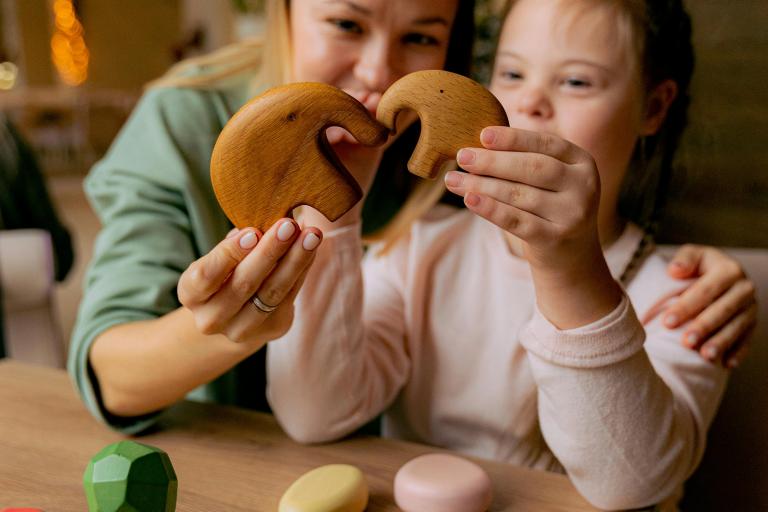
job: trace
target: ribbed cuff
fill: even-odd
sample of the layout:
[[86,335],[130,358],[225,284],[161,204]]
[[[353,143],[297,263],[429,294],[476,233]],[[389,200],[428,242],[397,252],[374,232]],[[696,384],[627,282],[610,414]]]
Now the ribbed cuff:
[[629,358],[641,350],[645,339],[645,332],[637,317],[628,298],[624,294],[621,302],[611,313],[593,323],[574,329],[560,330],[547,320],[537,307],[533,317],[521,334],[521,343],[526,349],[544,360],[557,365],[578,368],[595,368],[617,363]]

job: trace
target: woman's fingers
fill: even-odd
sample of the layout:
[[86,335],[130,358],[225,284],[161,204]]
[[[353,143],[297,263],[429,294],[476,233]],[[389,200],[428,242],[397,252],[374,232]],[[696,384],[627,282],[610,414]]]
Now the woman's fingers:
[[721,361],[726,365],[734,358],[727,353],[732,352],[735,356],[740,350],[742,345],[747,344],[746,334],[751,330],[754,325],[756,320],[757,308],[756,304],[754,304],[737,315],[708,340],[702,346],[700,350],[701,355],[712,362]]
[[253,251],[240,263],[218,292],[211,297],[207,303],[196,312],[196,322],[203,333],[222,332],[225,326],[251,298],[289,249],[299,233],[298,225],[292,219],[282,219],[270,228]]
[[704,247],[692,244],[685,244],[679,248],[668,264],[667,271],[670,276],[679,279],[684,279],[694,277],[697,273],[704,251]]
[[194,307],[207,301],[218,291],[235,268],[251,251],[257,244],[259,240],[259,234],[255,229],[247,228],[234,233],[223,240],[207,254],[192,263],[181,276],[178,284],[177,291],[180,302],[187,307]]
[[586,152],[577,146],[559,137],[549,134],[529,131],[507,127],[487,127],[481,133],[481,142],[485,148],[498,151],[510,151],[536,153],[549,156],[566,163],[571,164],[577,163],[591,158]]
[[280,263],[261,285],[255,293],[263,303],[272,306],[278,306],[284,301],[300,277],[312,262],[316,249],[322,241],[322,234],[316,228],[310,228],[302,234],[301,239],[297,241],[283,258]]
[[746,309],[750,305],[755,303],[755,291],[754,284],[745,278],[736,283],[710,305],[703,310],[685,329],[684,340],[689,347],[694,348],[705,340],[713,333],[727,324],[738,312]]
[[731,287],[743,277],[740,267],[734,263],[734,265],[723,265],[704,274],[687,289],[674,304],[670,306],[664,317],[664,325],[670,328],[674,328],[678,326],[697,315],[716,300],[723,292]]

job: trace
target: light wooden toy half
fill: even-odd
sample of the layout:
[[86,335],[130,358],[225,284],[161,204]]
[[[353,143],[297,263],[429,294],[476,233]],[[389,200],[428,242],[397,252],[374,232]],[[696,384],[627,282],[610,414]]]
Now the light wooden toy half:
[[384,94],[377,109],[377,119],[391,130],[395,131],[395,122],[398,114],[405,109],[416,111],[421,121],[421,134],[416,148],[408,163],[409,171],[421,177],[433,179],[439,174],[442,167],[455,159],[458,150],[464,147],[480,147],[480,133],[486,126],[508,126],[508,120],[504,108],[492,94],[480,84],[464,76],[441,70],[429,70],[411,73],[395,82]]
[[225,213],[237,228],[255,227],[264,232],[282,217],[289,216],[295,207],[305,204],[315,208],[332,221],[340,217],[363,197],[360,187],[332,150],[324,132],[329,126],[339,126],[347,130],[362,144],[372,146],[383,144],[388,136],[387,129],[378,123],[361,103],[341,90],[329,85],[317,83],[297,83],[274,88],[255,98],[242,107],[225,126],[214,147],[211,162],[211,179],[215,194]]

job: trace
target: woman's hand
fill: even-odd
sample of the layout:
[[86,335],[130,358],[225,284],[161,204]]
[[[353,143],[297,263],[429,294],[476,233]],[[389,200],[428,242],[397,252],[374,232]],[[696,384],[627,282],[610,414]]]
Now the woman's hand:
[[560,328],[576,327],[601,318],[617,306],[621,297],[620,289],[611,276],[603,256],[599,240],[597,214],[600,196],[600,178],[593,158],[582,149],[556,136],[505,127],[490,127],[481,132],[482,148],[462,149],[457,156],[457,163],[469,173],[449,172],[446,176],[446,185],[451,192],[462,195],[468,208],[523,241],[523,250],[532,270],[539,306],[546,317]]
[[694,245],[683,245],[669,263],[668,272],[672,277],[682,279],[699,278],[664,312],[663,323],[670,328],[675,328],[693,318],[684,331],[683,343],[698,352],[710,361],[722,361],[724,365],[732,368],[741,364],[749,349],[749,333],[756,323],[757,305],[754,284],[748,279],[740,265],[731,257],[716,248]]
[[322,233],[315,227],[301,231],[295,221],[282,218],[263,236],[253,229],[234,230],[208,254],[192,263],[181,276],[178,286],[179,301],[192,312],[198,329],[204,334],[223,334],[234,342],[262,345],[285,334],[293,321],[293,303],[314,257],[315,250],[322,240]]

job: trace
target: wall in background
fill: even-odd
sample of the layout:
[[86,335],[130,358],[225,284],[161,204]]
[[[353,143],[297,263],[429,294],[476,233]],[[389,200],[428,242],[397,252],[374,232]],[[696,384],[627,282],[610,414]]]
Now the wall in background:
[[687,170],[685,183],[669,206],[660,238],[668,242],[692,241],[719,245],[768,247],[768,84],[768,3],[763,0],[742,0],[726,3],[716,0],[688,0],[687,4],[693,17],[697,64],[692,93],[693,99],[691,123],[682,148]]

